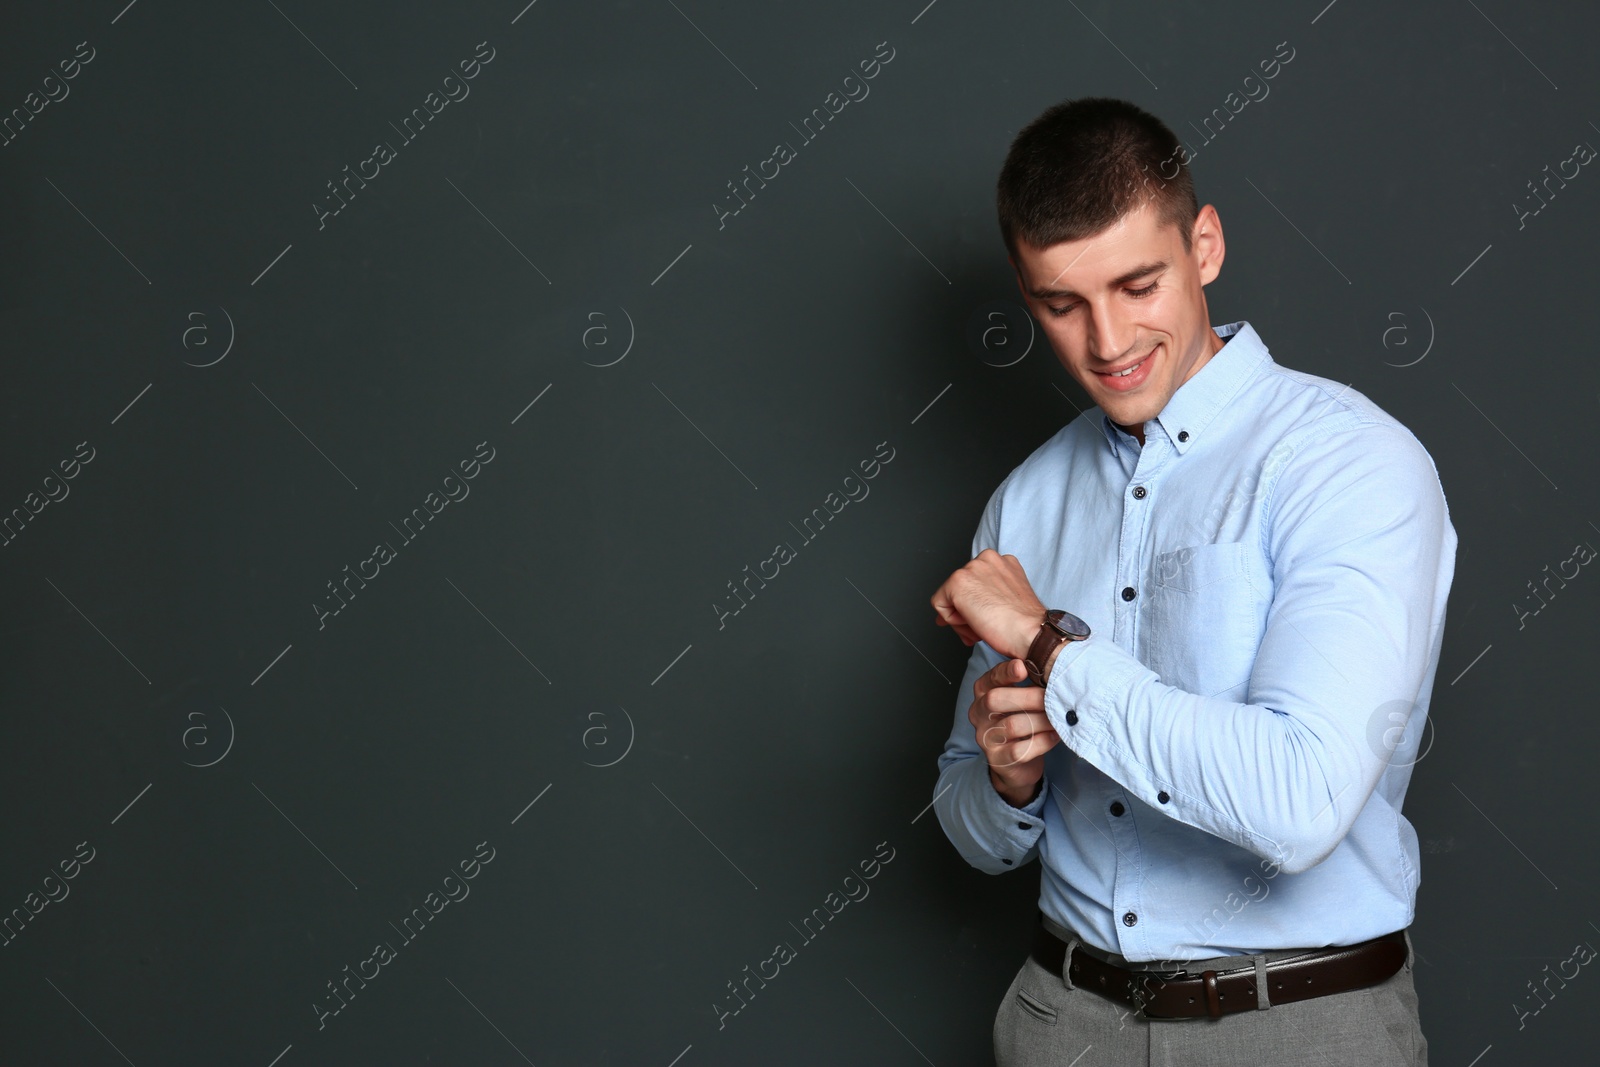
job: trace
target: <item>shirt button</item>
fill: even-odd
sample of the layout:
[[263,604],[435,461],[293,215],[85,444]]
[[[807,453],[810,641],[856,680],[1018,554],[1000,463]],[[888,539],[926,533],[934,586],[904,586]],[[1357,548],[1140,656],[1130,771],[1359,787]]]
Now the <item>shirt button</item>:
[[1165,791],[1160,791],[1157,796],[1158,802],[1165,804],[1170,801],[1170,795]]
[[1144,499],[1147,494],[1146,488],[1142,486],[1137,486],[1133,488],[1132,493],[1135,499]]
[[1115,817],[1120,817],[1124,814],[1126,809],[1120,801],[1114,801],[1109,808],[1110,813]]
[[1131,927],[1137,924],[1138,918],[1136,914],[1130,911],[1123,915],[1122,920],[1125,925]]
[[1018,822],[1018,828],[1023,830],[1027,830],[1031,829],[1031,824],[1026,822]]
[[1013,861],[1009,859],[1002,859],[1002,863],[1008,866],[1013,865]]
[[1189,432],[1185,430],[1178,433],[1178,440],[1181,442],[1186,442],[1189,437]]
[[1126,601],[1132,601],[1137,596],[1136,591],[1132,586],[1126,587],[1121,591],[1121,597]]
[[1065,720],[1069,726],[1077,725],[1078,717],[1075,709],[1069,709],[1065,716]]

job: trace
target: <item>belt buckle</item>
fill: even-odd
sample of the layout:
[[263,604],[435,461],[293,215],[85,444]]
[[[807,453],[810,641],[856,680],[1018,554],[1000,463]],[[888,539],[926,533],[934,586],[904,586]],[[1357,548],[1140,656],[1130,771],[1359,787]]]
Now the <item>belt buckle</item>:
[[1128,992],[1132,1003],[1134,1016],[1141,1020],[1147,1020],[1151,1018],[1145,1010],[1150,998],[1145,996],[1143,987],[1147,979],[1142,975],[1128,985]]

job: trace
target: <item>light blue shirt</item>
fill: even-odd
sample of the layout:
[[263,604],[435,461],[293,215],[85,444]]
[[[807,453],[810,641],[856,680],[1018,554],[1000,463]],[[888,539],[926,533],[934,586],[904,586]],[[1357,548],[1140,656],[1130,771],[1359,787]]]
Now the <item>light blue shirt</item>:
[[1016,556],[1045,607],[1069,610],[1090,624],[1091,637],[1064,645],[1046,685],[1045,710],[1062,741],[1045,756],[1045,785],[1027,808],[1014,808],[995,792],[968,716],[975,680],[1002,659],[985,641],[974,645],[939,768],[934,807],[948,837],[971,866],[997,875],[1041,859],[1040,911],[1093,945],[1136,961],[1177,960],[1354,943],[1410,925],[1420,876],[1417,835],[1400,810],[1420,743],[1438,660],[1457,541],[1432,457],[1402,424],[1350,386],[1280,366],[1247,321],[1213,328],[1226,342],[1144,427],[1143,446],[1094,408],[1056,433],[1009,474],[985,506],[972,546]]

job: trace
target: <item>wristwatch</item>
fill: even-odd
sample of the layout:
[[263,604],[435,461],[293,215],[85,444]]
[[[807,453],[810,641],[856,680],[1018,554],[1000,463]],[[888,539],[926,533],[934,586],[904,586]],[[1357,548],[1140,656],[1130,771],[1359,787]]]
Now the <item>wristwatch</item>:
[[1082,641],[1091,635],[1090,627],[1079,617],[1060,609],[1051,609],[1046,611],[1044,620],[1025,657],[1025,663],[1029,677],[1037,687],[1045,687],[1044,669],[1057,648],[1070,641]]

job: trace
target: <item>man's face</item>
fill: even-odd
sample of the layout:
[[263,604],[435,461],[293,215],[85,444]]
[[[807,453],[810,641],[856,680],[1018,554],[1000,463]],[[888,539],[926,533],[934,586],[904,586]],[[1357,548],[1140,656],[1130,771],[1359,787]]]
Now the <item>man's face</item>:
[[[1097,235],[1039,249],[1018,238],[1018,258],[1012,260],[1027,307],[1041,324],[1060,362],[1110,418],[1143,442],[1143,423],[1157,416],[1171,397],[1223,344],[1209,325],[1203,286],[1218,276],[1225,251],[1220,224],[1213,206],[1205,205],[1195,220],[1190,251],[1186,252],[1176,226],[1157,226],[1155,206],[1146,202]],[[1107,374],[1133,367],[1132,372],[1119,378]]]

